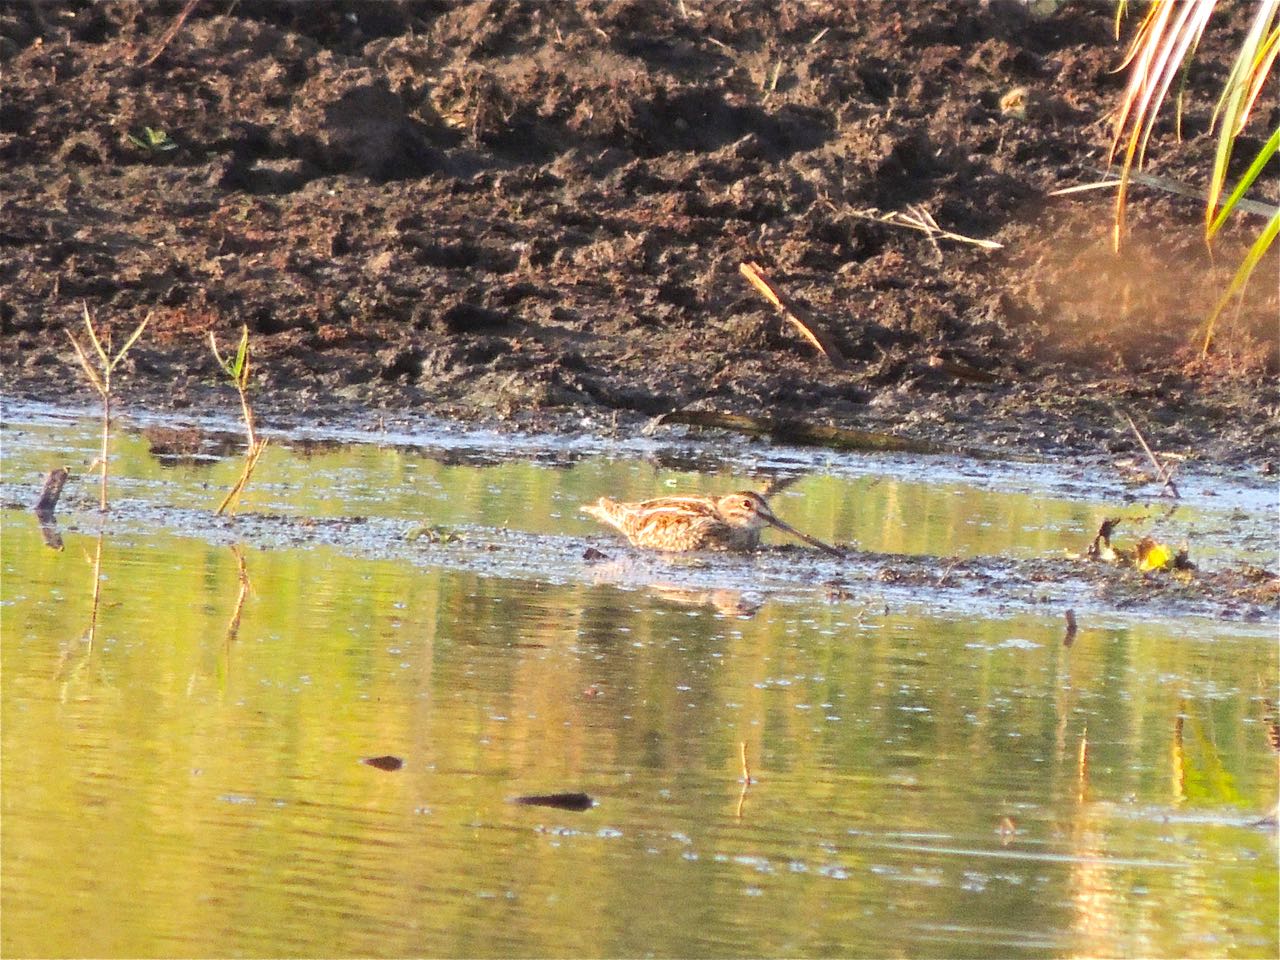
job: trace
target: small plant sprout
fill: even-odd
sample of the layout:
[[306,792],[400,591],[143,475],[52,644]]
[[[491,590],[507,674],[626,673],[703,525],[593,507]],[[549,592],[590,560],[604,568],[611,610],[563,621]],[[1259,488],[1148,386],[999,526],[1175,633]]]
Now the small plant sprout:
[[87,304],[83,304],[83,317],[89,340],[97,354],[98,368],[92,363],[86,351],[70,330],[66,331],[87,379],[99,395],[102,402],[102,424],[101,451],[96,465],[100,471],[100,510],[104,512],[108,510],[108,461],[111,420],[112,377],[115,369],[140,337],[151,317],[150,312],[134,330],[120,350],[112,355],[111,337],[109,329],[102,335],[95,329]]
[[234,358],[225,358],[219,350],[215,335],[210,330],[209,338],[214,357],[237,391],[240,399],[248,443],[243,470],[238,480],[228,493],[216,511],[218,516],[229,510],[234,511],[245,488],[268,441],[257,436],[254,416],[248,395],[250,367],[249,329],[244,325]]
[[164,130],[144,126],[139,134],[129,133],[127,139],[131,144],[148,153],[157,153],[168,152],[178,149],[178,144],[174,142]]

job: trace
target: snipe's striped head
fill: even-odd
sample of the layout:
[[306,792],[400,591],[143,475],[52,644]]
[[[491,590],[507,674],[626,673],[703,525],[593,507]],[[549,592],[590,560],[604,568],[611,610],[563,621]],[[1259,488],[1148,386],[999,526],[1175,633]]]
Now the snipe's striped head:
[[776,516],[765,499],[760,494],[750,491],[741,491],[719,498],[716,502],[716,508],[729,524],[757,531],[768,525],[790,534],[832,555],[843,556],[841,552],[827,544],[799,531]]

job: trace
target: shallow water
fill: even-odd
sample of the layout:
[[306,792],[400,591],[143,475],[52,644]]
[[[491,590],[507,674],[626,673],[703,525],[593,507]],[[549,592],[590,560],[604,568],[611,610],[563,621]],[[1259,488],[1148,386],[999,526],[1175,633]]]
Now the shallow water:
[[[67,490],[61,553],[47,548],[28,510],[4,509],[0,579],[3,776],[3,944],[6,955],[407,955],[1276,956],[1276,833],[1255,823],[1276,804],[1274,625],[1098,612],[1065,647],[1060,611],[976,603],[958,611],[867,596],[835,601],[811,581],[789,586],[780,572],[799,552],[724,568],[659,568],[660,577],[600,581],[577,557],[588,541],[624,559],[628,551],[576,514],[576,504],[602,494],[733,488],[802,462],[784,451],[745,449],[724,462],[630,448],[622,459],[590,441],[528,450],[513,464],[476,438],[437,436],[427,450],[365,445],[306,451],[282,442],[269,449],[244,510],[311,518],[364,517],[438,524],[470,537],[463,563],[438,546],[419,557],[283,539],[229,547],[253,522],[215,523],[210,513],[238,470],[234,460],[161,466],[138,434],[121,434],[114,451],[116,513],[101,527],[87,482]],[[790,486],[773,501],[778,513],[810,533],[877,551],[948,556],[1047,554],[1079,546],[1114,505],[1067,477],[948,464],[902,480],[878,461],[846,458]],[[29,503],[44,469],[92,459],[93,424],[45,416],[17,425],[9,409],[3,438],[5,502]],[[1205,534],[1254,494],[1222,489],[1219,504],[1189,503],[1172,517],[1225,558],[1250,549]],[[586,790],[598,803],[586,812],[510,804],[515,795]],[[471,561],[507,529],[521,550],[552,557],[489,567]],[[91,639],[93,562],[102,527],[101,599]],[[716,586],[759,571],[779,585],[744,591]],[[394,773],[360,763],[388,753],[405,761]],[[742,746],[755,783],[742,784]]]

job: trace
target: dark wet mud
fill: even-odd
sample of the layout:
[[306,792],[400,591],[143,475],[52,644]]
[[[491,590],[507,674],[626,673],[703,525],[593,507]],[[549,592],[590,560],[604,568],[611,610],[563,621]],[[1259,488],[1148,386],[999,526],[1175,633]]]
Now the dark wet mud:
[[[247,324],[257,353],[255,384],[265,417],[431,414],[539,428],[639,431],[650,417],[683,409],[786,417],[966,446],[1058,454],[1140,452],[1122,414],[1131,414],[1158,450],[1258,469],[1277,456],[1276,285],[1259,282],[1222,329],[1217,353],[1203,363],[1189,346],[1254,224],[1243,223],[1210,258],[1201,243],[1196,202],[1135,187],[1133,241],[1120,258],[1109,251],[1109,192],[1050,197],[1050,190],[1097,179],[1110,140],[1106,117],[1121,86],[1111,4],[662,2],[531,3],[345,2],[300,4],[205,1],[164,42],[184,3],[7,4],[0,12],[0,55],[6,79],[0,114],[0,357],[7,393],[44,399],[85,396],[63,329],[78,324],[82,303],[122,333],[150,312],[152,326],[127,363],[126,400],[154,408],[235,409],[207,347],[209,331],[228,342]],[[1178,143],[1162,122],[1152,149],[1153,173],[1196,184],[1213,152],[1208,117],[1246,11],[1241,6],[1201,45]],[[848,363],[836,370],[738,274],[747,259],[823,326]],[[883,218],[928,215],[944,230],[1001,248],[924,235]]]

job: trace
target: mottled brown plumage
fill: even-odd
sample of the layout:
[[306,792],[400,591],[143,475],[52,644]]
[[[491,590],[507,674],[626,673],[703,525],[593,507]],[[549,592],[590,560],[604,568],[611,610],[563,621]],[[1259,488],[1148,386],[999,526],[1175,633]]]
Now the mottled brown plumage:
[[622,532],[634,546],[665,551],[691,551],[714,550],[750,551],[758,547],[763,526],[772,525],[833,555],[842,556],[840,552],[826,544],[798,531],[775,516],[764,499],[758,493],[743,491],[721,497],[695,496],[664,497],[640,502],[621,502],[602,497],[595,504],[585,505],[580,509]]

